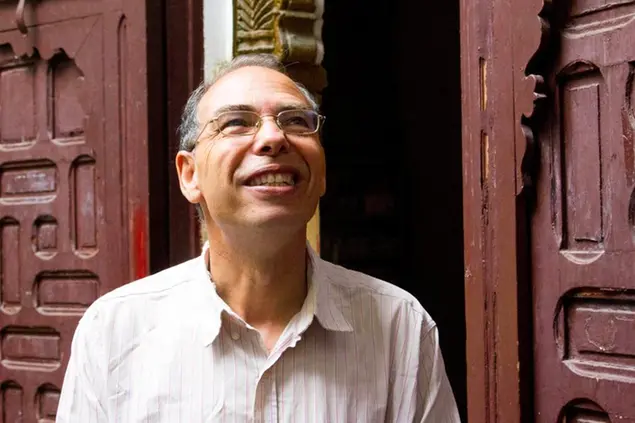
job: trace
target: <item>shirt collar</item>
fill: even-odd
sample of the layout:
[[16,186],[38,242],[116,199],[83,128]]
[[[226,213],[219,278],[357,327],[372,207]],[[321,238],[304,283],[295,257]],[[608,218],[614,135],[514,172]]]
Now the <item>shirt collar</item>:
[[[314,287],[315,315],[322,326],[327,330],[343,332],[353,332],[352,321],[350,314],[350,304],[348,298],[344,296],[331,284],[329,272],[325,262],[317,254],[307,242],[308,259],[309,257],[307,269],[310,286]],[[307,295],[309,301],[312,298]]]
[[[349,302],[339,291],[333,288],[323,261],[307,242],[307,279],[309,287],[305,301],[300,314],[311,317],[315,316],[322,327],[327,330],[342,332],[353,332],[351,321]],[[197,259],[194,267],[196,283],[200,286],[194,291],[196,294],[194,311],[202,329],[201,337],[203,344],[207,346],[214,342],[220,332],[223,313],[236,318],[240,319],[219,296],[211,279],[207,262],[209,244],[207,240],[202,248],[201,254]]]

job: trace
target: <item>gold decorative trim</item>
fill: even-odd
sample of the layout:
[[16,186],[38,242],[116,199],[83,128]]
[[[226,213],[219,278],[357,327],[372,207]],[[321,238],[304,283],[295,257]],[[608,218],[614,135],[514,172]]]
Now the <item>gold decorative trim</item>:
[[285,62],[299,62],[305,64],[315,65],[319,57],[319,52],[321,41],[315,36],[314,29],[316,21],[320,20],[314,0],[235,0],[234,7],[234,55],[264,52],[273,53]]
[[321,11],[317,3],[324,0],[234,0],[234,29],[233,52],[234,56],[243,54],[260,53],[271,53],[276,55],[288,66],[288,70],[294,78],[303,84],[319,98],[322,91],[326,84],[326,76],[321,64],[323,47],[320,34],[316,34],[316,26],[321,20]]
[[254,53],[272,53],[274,50],[274,17],[277,11],[274,0],[235,0],[234,5],[234,55]]

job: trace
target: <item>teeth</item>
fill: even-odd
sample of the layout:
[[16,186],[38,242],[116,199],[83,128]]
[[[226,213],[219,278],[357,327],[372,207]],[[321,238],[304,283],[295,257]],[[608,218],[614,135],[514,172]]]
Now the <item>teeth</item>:
[[268,174],[261,175],[254,178],[249,182],[249,186],[291,186],[295,185],[294,176],[290,173],[266,173]]

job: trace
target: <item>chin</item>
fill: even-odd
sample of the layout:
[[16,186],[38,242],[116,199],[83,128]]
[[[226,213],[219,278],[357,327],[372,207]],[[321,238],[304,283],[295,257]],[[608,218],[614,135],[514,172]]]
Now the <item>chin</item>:
[[250,220],[251,226],[261,229],[299,230],[306,226],[313,215],[313,212],[309,215],[296,213],[292,214],[288,213],[264,213],[261,215],[255,216]]

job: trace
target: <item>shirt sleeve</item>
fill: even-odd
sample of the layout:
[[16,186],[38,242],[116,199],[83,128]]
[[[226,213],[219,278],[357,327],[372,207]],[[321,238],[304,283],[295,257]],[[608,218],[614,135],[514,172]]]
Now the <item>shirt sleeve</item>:
[[425,423],[461,423],[454,395],[445,371],[445,367],[439,344],[437,328],[435,324],[421,339],[417,383],[417,399],[418,405],[416,422]]
[[106,372],[106,358],[104,354],[103,332],[100,328],[98,312],[89,308],[78,324],[73,337],[70,356],[63,383],[56,418],[56,423],[108,423],[106,408],[107,399]]

